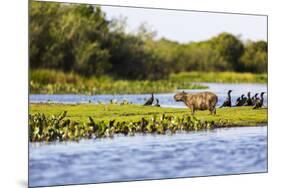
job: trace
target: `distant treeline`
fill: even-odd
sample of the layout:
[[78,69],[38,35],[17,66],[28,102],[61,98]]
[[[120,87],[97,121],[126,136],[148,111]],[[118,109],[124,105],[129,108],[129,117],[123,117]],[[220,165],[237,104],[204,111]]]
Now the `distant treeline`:
[[230,71],[241,72],[264,73],[267,71],[267,42],[263,41],[251,42],[253,41],[243,42],[237,37],[229,33],[222,33],[208,40],[199,42],[195,42],[184,44],[168,40],[163,38],[156,40],[155,33],[148,28],[144,24],[140,26],[137,32],[133,33],[125,32],[126,25],[123,19],[117,19],[107,20],[105,14],[100,7],[87,5],[68,4],[44,2],[32,2],[30,13],[30,65],[31,69],[54,69],[66,72],[74,72],[84,76],[93,76],[108,75],[116,78],[139,79],[149,79],[154,80],[167,78],[171,73],[175,73],[191,71]]

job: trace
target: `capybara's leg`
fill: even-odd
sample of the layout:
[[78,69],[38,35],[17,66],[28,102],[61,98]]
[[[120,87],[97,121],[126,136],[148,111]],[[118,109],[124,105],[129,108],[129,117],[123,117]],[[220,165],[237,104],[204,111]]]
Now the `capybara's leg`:
[[191,114],[194,115],[195,111],[194,107],[193,106],[189,107],[191,108]]
[[210,110],[210,114],[212,115],[216,115],[216,108],[215,107],[211,107]]
[[213,115],[216,115],[216,108],[214,107],[213,111]]

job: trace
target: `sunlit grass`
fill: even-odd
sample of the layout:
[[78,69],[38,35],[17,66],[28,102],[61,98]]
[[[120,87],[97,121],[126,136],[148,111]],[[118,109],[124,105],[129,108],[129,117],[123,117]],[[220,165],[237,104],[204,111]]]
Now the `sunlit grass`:
[[[67,117],[71,119],[79,122],[83,122],[87,121],[89,116],[93,117],[95,120],[100,121],[102,120],[107,122],[114,119],[117,121],[134,121],[138,120],[142,118],[150,118],[154,115],[159,115],[163,114],[179,116],[187,115],[191,115],[190,109],[186,108],[181,109],[173,108],[160,108],[151,106],[151,107],[139,105],[130,105],[108,104],[52,104],[30,104],[30,114],[43,113],[47,115],[58,114],[66,110],[68,113]],[[217,116],[209,115],[209,111],[196,111],[195,116],[200,119],[210,121],[223,121],[228,122],[233,125],[239,125],[243,126],[260,124],[267,122],[267,109],[253,110],[252,107],[235,107],[231,108],[217,108]]]
[[184,81],[158,80],[157,81],[139,80],[116,80],[112,78],[107,76],[86,78],[73,73],[64,73],[59,71],[51,70],[30,70],[30,93],[53,94],[63,94],[67,93],[92,95],[95,94],[125,94],[148,93],[158,93],[173,92],[180,88],[183,89],[203,89],[208,87],[198,84],[196,84]]
[[227,72],[181,72],[183,73],[173,74],[170,76],[170,80],[176,81],[177,80],[183,80],[191,82],[210,82],[229,83],[266,83],[267,81],[267,75],[266,73],[260,74],[247,73]]

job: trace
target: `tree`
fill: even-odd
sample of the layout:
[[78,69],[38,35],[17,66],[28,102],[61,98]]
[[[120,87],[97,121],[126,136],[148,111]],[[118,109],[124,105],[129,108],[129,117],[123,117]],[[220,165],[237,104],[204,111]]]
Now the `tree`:
[[31,69],[52,69],[78,73],[85,76],[95,76],[106,75],[120,79],[146,79],[155,80],[168,78],[171,73],[177,73],[185,71],[215,71],[266,72],[267,66],[267,43],[263,41],[251,42],[244,44],[239,40],[239,36],[235,36],[228,33],[222,33],[206,41],[188,43],[184,44],[163,38],[156,39],[156,32],[152,30],[147,23],[142,23],[135,32],[127,32],[126,17],[120,17],[116,19],[107,20],[105,14],[99,6],[46,2],[37,2],[31,1],[29,32],[30,30],[30,65]]
[[46,3],[46,4],[38,2],[32,2],[30,9],[30,21],[29,28],[30,36],[29,34],[30,58],[30,68],[44,68],[48,67],[53,66],[59,61],[60,57],[56,59],[51,60],[47,57],[49,52],[53,50],[53,45],[57,43],[53,37],[50,29],[53,25],[57,25],[57,21],[59,20],[60,14],[59,9],[60,7],[56,4]]
[[250,43],[246,44],[245,51],[243,55],[240,60],[244,67],[244,70],[248,72],[253,72],[262,73],[267,72],[267,43],[264,41],[258,41],[256,42],[248,42]]
[[230,65],[231,65],[231,69],[235,71],[243,71],[243,68],[239,62],[239,60],[242,55],[244,51],[244,47],[242,42],[234,36],[228,33],[222,33],[217,36],[211,39],[212,47],[216,50],[223,59],[227,63]]
[[86,76],[95,75],[100,75],[104,73],[110,68],[110,64],[108,60],[110,55],[107,50],[103,46],[106,42],[109,31],[108,24],[109,24],[100,8],[89,5],[76,5],[53,3],[32,2],[31,6],[30,27],[30,64],[32,68],[44,68],[59,69],[65,71],[74,71]]

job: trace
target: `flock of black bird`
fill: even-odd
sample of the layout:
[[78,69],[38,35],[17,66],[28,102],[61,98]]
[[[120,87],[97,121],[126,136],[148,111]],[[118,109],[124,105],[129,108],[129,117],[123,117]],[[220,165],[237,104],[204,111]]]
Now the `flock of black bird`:
[[[264,99],[263,94],[264,96],[265,92],[261,92],[260,94],[260,98],[259,95],[258,97],[259,93],[256,93],[252,98],[250,92],[247,93],[247,97],[243,94],[239,97],[238,97],[234,106],[253,106],[253,109],[257,109],[262,107],[263,105]],[[231,107],[233,106],[231,100],[231,94],[232,90],[229,90],[227,94],[227,98],[226,99],[220,107],[220,108],[225,107]]]
[[[259,93],[256,93],[252,98],[250,92],[247,93],[247,97],[243,94],[239,97],[237,99],[235,105],[232,105],[231,96],[231,94],[232,90],[229,90],[227,94],[227,98],[226,99],[220,107],[220,108],[225,107],[230,107],[237,106],[235,107],[242,106],[253,106],[253,109],[257,109],[262,107],[263,105],[264,99],[263,95],[264,97],[265,92],[261,92],[259,98]],[[144,106],[149,106],[154,105],[152,106],[160,107],[159,100],[156,98],[155,98],[153,93],[152,93],[150,98],[144,103]],[[156,100],[156,104],[153,105],[154,99]]]

